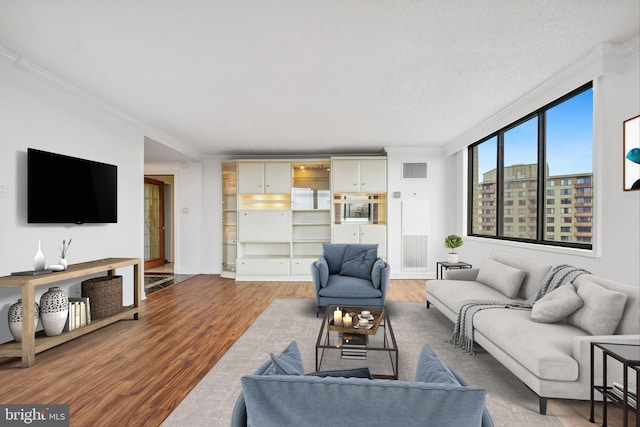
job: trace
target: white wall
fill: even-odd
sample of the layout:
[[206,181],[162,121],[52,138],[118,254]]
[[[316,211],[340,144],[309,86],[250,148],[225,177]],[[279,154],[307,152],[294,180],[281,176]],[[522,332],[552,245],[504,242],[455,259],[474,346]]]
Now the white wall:
[[[453,167],[448,169],[451,185],[450,194],[467,194],[463,188],[467,172],[465,147],[522,116],[593,79],[594,83],[594,161],[596,217],[594,251],[589,251],[505,242],[496,242],[481,238],[465,237],[465,244],[459,251],[463,260],[479,266],[482,260],[494,249],[504,250],[558,264],[565,263],[585,268],[593,273],[640,286],[640,191],[624,192],[622,182],[622,121],[640,114],[640,64],[637,39],[625,45],[636,53],[629,55],[603,56],[591,58],[564,72],[546,86],[537,90],[449,144],[448,149]],[[457,230],[466,230],[465,220],[460,213],[467,211],[465,198],[456,198],[450,211]]]
[[[446,256],[447,251],[444,247],[443,242],[446,235],[453,233],[453,229],[447,227],[449,199],[446,189],[446,169],[447,161],[441,149],[399,148],[388,147],[387,151],[388,177],[388,213],[387,232],[388,242],[387,259],[392,269],[391,278],[412,278],[435,277],[435,264]],[[427,271],[402,271],[402,244],[403,228],[407,230],[407,224],[402,224],[402,214],[403,208],[420,210],[416,214],[417,219],[420,223],[419,230],[424,225],[428,238],[427,261]],[[427,179],[402,179],[402,173],[403,163],[423,163],[427,163]],[[394,192],[399,192],[401,197],[395,199]]]
[[[37,249],[37,242],[41,239],[47,265],[57,263],[60,243],[65,239],[73,239],[67,257],[70,264],[111,257],[126,257],[143,258],[143,132],[131,123],[30,72],[18,69],[7,59],[0,57],[0,173],[0,183],[4,190],[0,197],[0,277],[12,272],[33,269],[33,257]],[[53,225],[26,223],[27,157],[26,152],[29,147],[118,165],[118,224]],[[21,297],[19,289],[0,288],[0,342],[12,340],[6,321],[9,307]],[[132,267],[117,272],[124,275],[124,304],[132,304]],[[65,282],[62,287],[73,296],[79,295],[81,279]],[[53,175],[49,181],[41,183],[52,191],[65,191],[65,182],[58,182]],[[36,288],[36,301],[47,289],[46,285]]]

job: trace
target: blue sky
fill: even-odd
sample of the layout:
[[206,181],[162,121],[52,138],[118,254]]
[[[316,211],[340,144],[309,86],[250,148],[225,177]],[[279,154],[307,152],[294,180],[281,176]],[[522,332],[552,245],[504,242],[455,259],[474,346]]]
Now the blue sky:
[[[592,143],[593,91],[590,89],[554,107],[547,112],[547,160],[550,175],[561,175],[592,172]],[[521,163],[537,163],[537,119],[532,119],[510,130],[505,133],[505,166]],[[494,138],[481,145],[479,162],[480,174],[495,168],[495,162],[496,142]]]

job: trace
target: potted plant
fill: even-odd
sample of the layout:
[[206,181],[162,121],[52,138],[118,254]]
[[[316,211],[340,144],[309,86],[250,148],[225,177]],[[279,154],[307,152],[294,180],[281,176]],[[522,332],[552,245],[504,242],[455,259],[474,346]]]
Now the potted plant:
[[448,254],[448,259],[446,260],[450,263],[459,263],[459,254],[455,253],[455,249],[463,245],[463,240],[460,236],[452,234],[446,237],[444,243],[446,248],[448,248],[451,250]]

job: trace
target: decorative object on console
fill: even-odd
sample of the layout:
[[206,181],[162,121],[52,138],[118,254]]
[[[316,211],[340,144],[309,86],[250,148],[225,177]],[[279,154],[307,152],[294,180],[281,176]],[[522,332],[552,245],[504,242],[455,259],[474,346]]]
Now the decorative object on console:
[[40,298],[40,317],[46,336],[56,336],[61,334],[65,326],[68,315],[68,298],[65,292],[58,287],[52,287]]
[[67,269],[68,265],[66,257],[69,247],[73,239],[69,239],[68,242],[64,239],[60,248],[61,252],[59,261],[59,265],[62,265],[65,271]]
[[[22,299],[19,299],[17,302],[10,306],[8,313],[8,319],[9,329],[16,342],[22,342],[22,318],[23,314]],[[36,329],[38,324],[39,318],[39,307],[37,303],[34,303],[34,324]]]
[[45,258],[44,254],[41,249],[41,242],[39,239],[38,244],[38,249],[34,257],[34,270],[39,271],[44,270],[45,266]]
[[122,276],[110,275],[84,280],[81,285],[81,293],[82,297],[89,297],[91,315],[93,319],[99,319],[111,316],[116,314],[122,310]]
[[463,239],[459,236],[453,234],[446,237],[444,243],[445,247],[451,249],[448,255],[447,261],[450,263],[459,263],[459,254],[455,253],[455,249],[463,245]]

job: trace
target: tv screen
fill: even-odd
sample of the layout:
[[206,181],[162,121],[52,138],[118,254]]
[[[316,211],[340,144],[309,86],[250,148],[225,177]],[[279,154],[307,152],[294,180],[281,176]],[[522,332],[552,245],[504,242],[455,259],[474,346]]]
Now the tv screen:
[[117,223],[117,166],[28,148],[28,223]]

